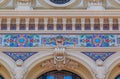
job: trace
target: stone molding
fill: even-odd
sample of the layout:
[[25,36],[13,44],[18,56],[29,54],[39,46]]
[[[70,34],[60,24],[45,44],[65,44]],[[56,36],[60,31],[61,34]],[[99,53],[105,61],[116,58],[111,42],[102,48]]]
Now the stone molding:
[[74,17],[72,16],[76,17],[74,16],[79,17],[77,16],[86,17],[92,17],[90,16],[95,17],[101,17],[99,16],[104,17],[104,16],[109,17],[114,17],[112,16],[116,17],[120,17],[120,11],[118,10],[112,10],[98,11],[93,11],[79,10],[40,10],[26,11],[22,11],[8,10],[1,10],[0,12],[0,16],[3,17],[9,17],[7,16],[12,17],[27,17],[25,16],[30,17],[36,17],[40,16],[39,17],[41,16],[44,17],[42,16],[49,17],[53,16],[52,17],[54,16],[59,17],[57,16],[62,17],[60,16],[65,17],[67,16]]

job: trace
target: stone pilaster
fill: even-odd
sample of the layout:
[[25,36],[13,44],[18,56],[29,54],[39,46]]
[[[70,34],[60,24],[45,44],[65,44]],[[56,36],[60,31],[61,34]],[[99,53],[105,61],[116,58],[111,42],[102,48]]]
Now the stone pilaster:
[[57,19],[58,18],[53,18],[53,19],[54,31],[56,31]]
[[103,18],[99,18],[100,24],[100,30],[103,31],[103,29],[104,19]]
[[84,31],[85,29],[85,18],[81,18],[81,30]]
[[29,30],[29,18],[25,18],[26,30]]
[[113,18],[109,18],[109,27],[110,31],[114,30],[112,29],[113,25]]
[[35,30],[38,30],[39,18],[34,18],[35,28]]
[[20,18],[16,18],[16,30],[19,30],[20,26]]
[[7,30],[10,30],[11,18],[7,18]]
[[75,30],[76,18],[72,18],[72,30],[75,31]]
[[120,18],[118,18],[118,22],[119,30],[120,32]]
[[94,28],[94,18],[90,18],[91,29],[93,32]]
[[66,18],[62,18],[63,30],[64,31],[66,31]]
[[44,30],[47,31],[47,30],[48,18],[44,18]]

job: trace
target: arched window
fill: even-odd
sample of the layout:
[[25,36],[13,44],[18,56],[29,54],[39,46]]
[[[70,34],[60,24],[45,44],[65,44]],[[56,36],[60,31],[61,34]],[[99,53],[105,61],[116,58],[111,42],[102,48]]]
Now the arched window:
[[1,75],[0,78],[0,79],[4,79]]
[[48,72],[38,77],[37,79],[83,79],[81,77],[71,72],[67,71],[63,71],[65,70],[61,71],[54,71]]
[[120,75],[119,75],[114,79],[120,79]]

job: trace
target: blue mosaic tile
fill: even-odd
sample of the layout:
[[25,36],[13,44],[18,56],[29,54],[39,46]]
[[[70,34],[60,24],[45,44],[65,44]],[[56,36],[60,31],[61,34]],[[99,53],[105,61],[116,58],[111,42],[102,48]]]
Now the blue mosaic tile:
[[116,52],[81,52],[86,55],[95,61],[98,59],[100,59],[104,61],[105,60],[110,56]]
[[15,62],[16,61],[19,59],[23,60],[24,61],[33,55],[37,53],[38,52],[2,52],[12,58]]

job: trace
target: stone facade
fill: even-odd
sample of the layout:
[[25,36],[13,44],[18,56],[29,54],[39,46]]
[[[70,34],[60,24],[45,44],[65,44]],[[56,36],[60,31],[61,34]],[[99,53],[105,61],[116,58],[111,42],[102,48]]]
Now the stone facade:
[[83,79],[119,79],[120,71],[120,32],[120,0],[0,0],[0,78],[9,79],[37,79],[41,75],[47,72],[54,70],[62,71],[63,70],[69,71],[78,75]]

